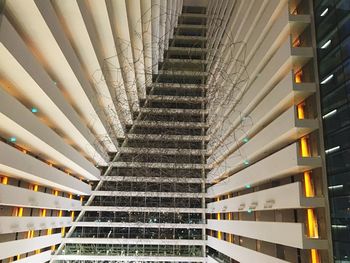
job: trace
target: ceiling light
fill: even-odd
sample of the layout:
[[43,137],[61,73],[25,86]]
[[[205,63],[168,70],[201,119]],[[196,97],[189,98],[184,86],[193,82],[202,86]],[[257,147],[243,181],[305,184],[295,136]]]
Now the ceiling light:
[[335,185],[334,186],[330,186],[327,188],[332,190],[333,189],[339,189],[343,188],[343,185]]
[[340,146],[338,146],[325,150],[325,153],[328,154],[336,151],[340,149]]
[[321,49],[325,49],[331,44],[331,40],[329,40],[325,42],[321,47]]
[[325,119],[335,114],[336,112],[337,114],[337,109],[335,109],[330,112],[324,115],[322,118]]
[[38,109],[34,107],[32,107],[31,110],[32,113],[37,113],[38,111]]
[[320,84],[324,84],[331,80],[334,76],[332,73],[331,75],[330,75],[323,80]]
[[329,9],[327,7],[320,15],[321,17],[325,16],[328,12]]

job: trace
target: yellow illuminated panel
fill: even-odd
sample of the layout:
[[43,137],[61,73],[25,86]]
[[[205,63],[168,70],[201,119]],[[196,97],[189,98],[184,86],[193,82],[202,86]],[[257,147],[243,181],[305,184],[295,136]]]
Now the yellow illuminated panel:
[[[222,235],[221,231],[218,231],[218,239],[221,240],[222,239]],[[217,220],[221,220],[221,213],[218,213],[217,216]],[[220,201],[220,197],[217,197],[216,201]]]
[[71,214],[72,222],[74,219],[74,211],[72,211]]
[[301,83],[302,81],[302,76],[303,74],[301,70],[299,71],[295,74],[295,82],[297,83]]
[[311,249],[311,263],[320,263],[319,255],[317,250],[315,249]]
[[46,217],[46,212],[47,210],[46,209],[42,209],[40,215],[41,213],[41,217]]
[[308,225],[309,237],[313,238],[317,238],[319,237],[317,221],[314,211],[314,209],[308,209],[307,212],[308,221]]
[[310,171],[306,171],[305,173],[304,171],[304,180],[305,192],[305,196],[308,197],[314,197],[315,195],[313,184],[312,185],[311,173]]
[[61,230],[61,234],[63,238],[65,234],[65,227],[62,227]]
[[20,208],[16,208],[15,216],[22,217],[23,215],[23,207],[18,207]]
[[34,236],[34,230],[29,230],[27,233],[27,238],[30,239],[28,238],[33,238]]
[[305,111],[304,107],[305,105],[306,104],[302,103],[298,105],[297,108],[298,118],[300,119],[304,119],[305,117]]
[[38,190],[38,185],[34,185],[33,189],[36,193]]
[[308,139],[307,137],[303,137],[303,139],[302,137],[300,141],[301,147],[301,151],[302,157],[310,157],[309,145],[308,144]]
[[[308,209],[307,210],[307,218],[308,236],[311,238],[319,238],[317,218],[316,217],[314,209],[310,208]],[[315,191],[312,180],[310,171],[306,171],[303,175],[304,175],[304,180],[305,196],[308,197],[314,197],[315,195]],[[301,144],[301,151],[302,157],[308,157],[310,156],[310,152],[309,148],[308,139],[307,137],[303,137],[300,142]],[[318,252],[316,249],[311,249],[311,263],[320,263],[320,260]],[[299,105],[298,108],[298,115],[299,119],[303,119],[299,117],[301,116],[304,117],[303,112],[299,113]]]
[[300,38],[299,37],[295,39],[293,43],[293,47],[300,47],[301,43]]
[[2,181],[1,179],[2,184],[7,185],[8,183],[8,177],[4,176],[6,177],[2,177]]

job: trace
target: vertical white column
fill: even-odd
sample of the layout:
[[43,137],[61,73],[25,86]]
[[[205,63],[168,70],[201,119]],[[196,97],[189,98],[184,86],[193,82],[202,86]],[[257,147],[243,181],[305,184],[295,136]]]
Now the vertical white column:
[[153,73],[156,74],[158,73],[158,69],[159,51],[159,44],[160,24],[160,0],[152,0],[152,8],[151,12],[152,22],[152,64],[153,62],[152,69]]

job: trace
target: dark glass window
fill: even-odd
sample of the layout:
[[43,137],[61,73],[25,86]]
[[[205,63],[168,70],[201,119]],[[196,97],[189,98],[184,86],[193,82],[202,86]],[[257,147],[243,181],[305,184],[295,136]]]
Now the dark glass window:
[[350,0],[314,0],[314,7],[319,73],[320,83],[322,115],[330,114],[323,119],[323,124],[326,149],[330,149],[340,146],[333,152],[329,152],[326,156],[331,217],[334,254],[334,262],[339,263],[346,263],[350,262],[350,99]]

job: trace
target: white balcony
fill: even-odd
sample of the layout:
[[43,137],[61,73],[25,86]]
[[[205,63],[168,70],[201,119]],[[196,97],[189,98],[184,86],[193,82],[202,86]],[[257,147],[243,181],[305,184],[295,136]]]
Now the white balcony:
[[22,254],[54,245],[61,243],[62,239],[61,237],[61,233],[57,233],[59,234],[55,234],[42,236],[26,239],[23,239],[11,241],[4,242],[0,243],[0,260],[8,258],[13,256]]
[[300,181],[267,189],[226,199],[215,202],[208,203],[207,208],[207,213],[243,212],[247,212],[248,210],[255,211],[269,210],[292,209],[311,208],[324,207],[325,202],[323,197],[319,197],[305,198],[303,191],[303,187]]
[[272,256],[258,252],[254,250],[250,249],[234,244],[209,236],[208,235],[208,240],[207,245],[231,258],[243,263],[249,263],[253,262],[260,263],[288,263],[288,261],[282,260]]
[[[215,156],[212,157],[212,161],[219,162],[219,166],[210,171],[207,177],[211,182],[222,177],[226,177],[244,167],[243,162],[246,158],[249,162],[253,162],[264,157],[310,133],[318,128],[318,121],[315,119],[298,119],[296,108],[292,106],[252,138],[247,138],[247,142],[243,144],[235,151],[228,156],[224,154],[228,152],[227,150],[223,153],[218,152]],[[235,144],[232,148],[236,148]],[[217,156],[217,160],[213,159]]]
[[25,180],[31,183],[45,186],[70,193],[81,195],[87,195],[91,194],[91,186],[78,179],[51,166],[37,159],[32,156],[21,151],[3,142],[0,142],[0,152],[5,153],[0,155],[0,172],[10,175],[12,177]]
[[236,173],[233,175],[208,188],[207,197],[211,198],[231,192],[243,189],[248,185],[253,186],[272,180],[299,173],[321,167],[322,163],[320,157],[300,157],[299,143],[293,143],[285,148]]
[[308,238],[305,232],[306,228],[304,224],[300,223],[274,222],[250,221],[228,220],[207,220],[207,229],[210,229],[236,235],[264,241],[302,249],[328,249],[328,244],[327,240],[313,239]]
[[72,225],[72,221],[71,217],[38,217],[34,216],[22,217],[0,216],[0,234],[12,233],[19,232],[23,232],[31,230],[41,230],[45,229],[56,228],[67,227]]
[[[0,184],[0,205],[22,207],[27,207],[43,209],[72,210],[81,210],[82,206],[80,201],[41,192],[37,192],[27,189],[9,185]],[[15,196],[17,198],[12,198]]]

